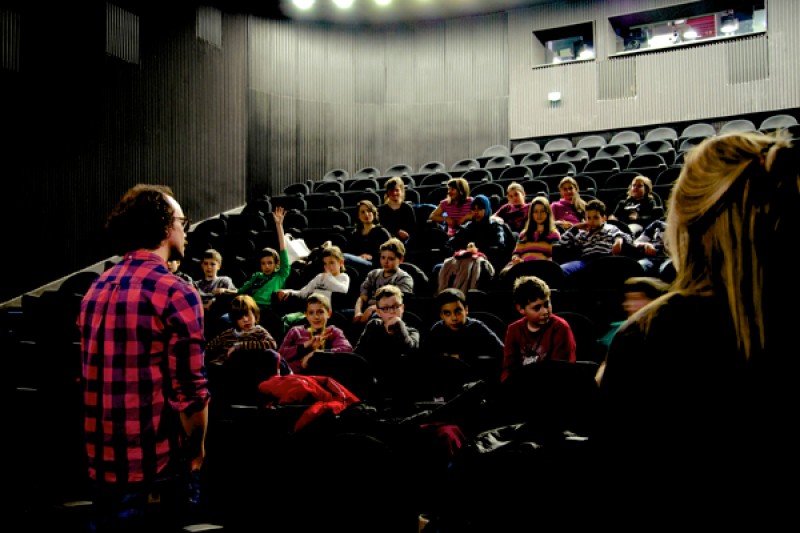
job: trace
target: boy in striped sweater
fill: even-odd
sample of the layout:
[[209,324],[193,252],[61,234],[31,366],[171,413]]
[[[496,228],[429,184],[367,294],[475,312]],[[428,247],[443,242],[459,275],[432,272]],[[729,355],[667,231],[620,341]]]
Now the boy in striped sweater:
[[566,252],[576,252],[577,258],[561,264],[562,270],[568,276],[584,268],[586,264],[599,257],[613,255],[620,255],[625,244],[632,246],[632,237],[616,226],[606,223],[606,206],[602,201],[594,199],[586,203],[586,221],[574,225],[560,237],[559,244]]

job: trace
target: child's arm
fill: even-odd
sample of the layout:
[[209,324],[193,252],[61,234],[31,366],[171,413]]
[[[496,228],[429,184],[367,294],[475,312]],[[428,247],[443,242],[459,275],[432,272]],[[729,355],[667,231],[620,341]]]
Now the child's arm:
[[341,273],[336,276],[331,275],[327,275],[324,281],[324,285],[333,292],[348,293],[350,280],[348,273]]
[[343,331],[330,325],[327,329],[328,339],[330,342],[330,351],[335,352],[352,352],[354,351],[353,347],[347,338]]
[[[374,310],[374,306],[368,306],[364,308],[368,301],[368,296],[365,294],[361,294],[357,300],[354,307],[354,311],[353,322],[366,322],[371,315]],[[366,312],[369,311],[369,314]]]
[[279,245],[279,250],[285,250],[285,237],[284,232],[283,223],[285,216],[285,209],[281,206],[277,206],[273,212],[273,218],[275,223],[277,236]]

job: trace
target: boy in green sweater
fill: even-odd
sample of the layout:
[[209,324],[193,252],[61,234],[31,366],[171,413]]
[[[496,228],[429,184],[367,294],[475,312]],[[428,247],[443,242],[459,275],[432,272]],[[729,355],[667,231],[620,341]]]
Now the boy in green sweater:
[[285,246],[283,223],[285,215],[285,208],[278,206],[273,213],[279,245],[279,251],[268,247],[261,250],[260,263],[260,272],[255,273],[239,288],[238,293],[251,295],[262,311],[271,308],[273,294],[282,289],[290,273],[290,262]]

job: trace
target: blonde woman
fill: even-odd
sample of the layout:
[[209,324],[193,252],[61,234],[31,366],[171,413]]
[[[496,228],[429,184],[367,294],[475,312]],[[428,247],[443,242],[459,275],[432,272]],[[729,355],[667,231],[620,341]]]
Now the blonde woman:
[[[798,393],[797,314],[794,305],[800,296],[795,265],[786,252],[797,245],[797,214],[800,210],[800,157],[788,137],[751,133],[733,133],[707,139],[687,154],[679,179],[674,184],[668,204],[666,244],[677,275],[669,291],[631,316],[612,338],[600,387],[602,406],[597,442],[602,463],[618,488],[608,502],[605,512],[625,516],[629,509],[638,509],[637,516],[663,516],[680,524],[689,519],[730,529],[757,519],[760,528],[773,529],[796,514],[781,481],[798,475],[796,444],[785,431],[797,420]],[[680,505],[674,499],[676,482],[681,484]]]

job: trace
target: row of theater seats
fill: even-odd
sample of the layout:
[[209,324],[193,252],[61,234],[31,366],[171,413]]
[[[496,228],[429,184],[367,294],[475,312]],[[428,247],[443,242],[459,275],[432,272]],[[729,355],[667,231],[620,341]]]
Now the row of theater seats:
[[634,156],[650,153],[660,153],[668,166],[680,162],[681,155],[704,138],[736,131],[754,131],[771,132],[781,128],[789,129],[796,138],[798,134],[798,121],[793,115],[780,113],[766,117],[757,125],[748,118],[733,119],[722,124],[719,129],[707,122],[697,122],[686,125],[679,132],[673,127],[659,126],[642,133],[632,129],[581,136],[574,141],[569,137],[557,137],[542,143],[532,140],[521,141],[511,148],[505,145],[494,145],[487,148],[479,155],[454,162],[448,168],[442,161],[428,161],[415,170],[410,164],[395,164],[383,171],[373,166],[366,166],[353,173],[341,168],[331,169],[318,181],[345,180],[363,178],[386,178],[396,175],[405,175],[417,179],[433,172],[461,173],[480,168],[490,169],[495,177],[507,167],[521,164],[530,166],[541,165],[557,161],[573,161],[578,171],[598,155],[619,160],[623,170]]

